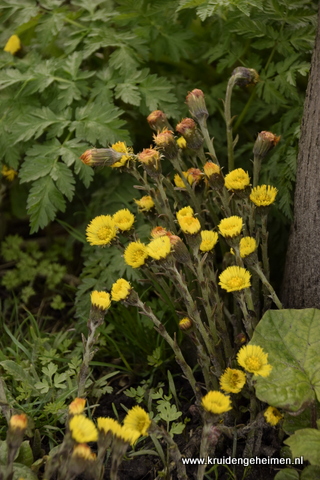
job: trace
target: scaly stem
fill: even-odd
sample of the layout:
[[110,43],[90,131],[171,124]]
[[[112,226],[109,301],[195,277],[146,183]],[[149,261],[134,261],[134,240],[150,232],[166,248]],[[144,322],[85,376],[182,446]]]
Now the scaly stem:
[[234,169],[234,154],[233,137],[232,128],[231,105],[231,101],[232,91],[235,84],[236,77],[234,75],[229,78],[227,87],[225,100],[224,105],[224,111],[226,126],[227,143],[228,157],[228,168],[229,172]]
[[259,264],[257,262],[252,268],[258,275],[261,280],[263,284],[269,292],[271,296],[273,301],[279,309],[283,309],[282,303],[281,302],[275,292],[275,291],[267,279],[262,270]]
[[213,144],[212,140],[210,138],[207,126],[206,120],[207,119],[203,118],[199,121],[200,128],[202,133],[207,147],[210,153],[213,158],[215,164],[216,163],[219,167],[219,163],[216,154]]

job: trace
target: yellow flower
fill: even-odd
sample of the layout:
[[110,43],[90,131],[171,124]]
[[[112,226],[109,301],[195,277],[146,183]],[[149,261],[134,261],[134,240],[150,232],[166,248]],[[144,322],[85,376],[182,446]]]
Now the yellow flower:
[[246,381],[246,375],[243,371],[236,369],[227,368],[221,377],[219,381],[221,389],[228,393],[239,393],[243,387]]
[[183,216],[179,218],[178,217],[178,222],[181,229],[184,233],[191,234],[196,234],[200,231],[201,227],[201,225],[198,219],[192,216]]
[[111,302],[110,298],[110,294],[108,292],[100,291],[93,291],[91,294],[91,302],[92,306],[96,307],[102,310],[107,310],[110,306]]
[[248,186],[250,185],[250,178],[247,172],[245,172],[242,168],[238,168],[238,169],[233,170],[226,175],[225,178],[225,187],[230,190],[243,190]]
[[168,236],[164,235],[154,239],[147,245],[147,252],[149,256],[156,260],[164,259],[165,258],[169,255],[171,248],[171,244],[170,239]]
[[218,227],[221,234],[222,235],[227,238],[230,237],[234,237],[240,235],[241,231],[242,231],[243,223],[242,218],[238,216],[233,216],[222,219]]
[[151,237],[153,238],[157,238],[169,234],[171,233],[167,231],[166,228],[165,228],[161,226],[156,226],[158,227],[154,227],[151,232]]
[[255,238],[248,236],[241,238],[239,247],[240,249],[240,254],[241,258],[245,258],[246,257],[252,253],[257,249],[257,244]]
[[125,442],[128,443],[132,445],[136,442],[141,435],[140,435],[139,431],[130,428],[124,425],[123,425],[120,430],[116,435],[119,438]]
[[147,412],[139,406],[135,406],[129,410],[125,418],[124,417],[123,425],[128,428],[139,432],[139,434],[144,436],[148,434],[148,430],[151,424],[151,420]]
[[189,330],[193,325],[192,321],[187,317],[184,318],[180,320],[178,325],[179,325],[180,330],[185,331]]
[[151,197],[152,196],[144,196],[139,200],[134,199],[135,203],[138,205],[139,211],[143,212],[144,211],[149,211],[156,205]]
[[134,222],[135,218],[133,214],[127,209],[122,209],[118,211],[112,217],[114,221],[116,226],[119,230],[124,231],[130,230]]
[[9,168],[5,165],[4,164],[1,170],[1,174],[9,181],[13,181],[15,177],[18,173],[18,172],[11,168]]
[[98,417],[97,422],[98,430],[104,432],[102,433],[106,434],[110,432],[114,435],[120,436],[121,428],[121,424],[112,418],[106,417]]
[[277,408],[270,406],[265,410],[264,414],[263,414],[267,422],[273,426],[277,425],[279,421],[283,418],[283,416]]
[[209,177],[213,175],[219,175],[220,173],[220,167],[214,163],[209,161],[204,166],[204,171],[206,176]]
[[271,205],[275,200],[278,191],[276,188],[269,185],[263,185],[253,188],[252,190],[249,198],[256,206],[263,207]]
[[[174,177],[174,182],[176,186],[176,187],[181,188],[186,188],[186,187],[180,175],[179,174],[175,174]],[[192,178],[193,177],[189,176],[188,172],[182,172],[183,175],[191,185],[192,179]],[[191,181],[190,183],[189,179],[190,177]]]
[[109,215],[102,215],[94,218],[91,222],[87,227],[86,232],[87,241],[92,245],[107,245],[116,237],[117,231],[116,225],[114,219]]
[[69,427],[71,432],[72,438],[78,443],[85,443],[93,441],[97,441],[98,437],[98,432],[93,422],[85,416],[80,414],[81,415],[76,415],[72,417],[69,423]]
[[96,458],[96,454],[92,452],[92,451],[89,446],[85,443],[80,443],[82,444],[77,444],[74,448],[72,453],[72,457],[76,457],[80,458],[84,460],[94,461]]
[[126,279],[120,278],[112,285],[111,293],[111,297],[113,301],[120,301],[125,299],[129,295],[132,288],[130,284]]
[[236,266],[231,266],[226,269],[220,274],[219,279],[220,280],[219,284],[222,288],[228,292],[238,291],[242,290],[251,286],[250,280],[251,276],[250,272],[244,268]]
[[69,414],[74,415],[80,414],[83,413],[85,407],[86,401],[86,399],[77,397],[77,398],[70,403],[69,408]]
[[230,397],[225,395],[218,391],[209,391],[202,399],[202,406],[205,410],[214,414],[221,414],[228,411],[232,409],[231,403],[230,401]]
[[186,216],[192,216],[194,212],[191,206],[187,206],[179,210],[176,214],[177,219],[179,222],[179,218]]
[[24,414],[16,414],[11,417],[9,421],[9,428],[12,430],[24,430],[27,428],[28,420],[26,415]]
[[12,54],[13,56],[21,47],[21,43],[19,37],[16,35],[12,35],[7,42],[4,48],[4,51]]
[[146,245],[139,241],[135,241],[137,242],[131,242],[127,247],[124,252],[124,257],[125,263],[133,268],[137,268],[141,266],[145,263],[146,258],[148,257],[148,253]]
[[177,144],[179,148],[184,149],[182,148],[186,148],[187,144],[187,143],[184,137],[179,137],[176,141]]
[[203,252],[207,252],[213,249],[216,244],[218,240],[218,234],[215,232],[207,230],[203,230],[199,233],[201,233],[201,241],[202,239],[199,249]]
[[126,154],[122,156],[119,161],[115,162],[112,166],[112,168],[119,168],[124,166],[129,160],[133,158],[133,150],[131,147],[127,147],[125,143],[120,141],[116,143],[111,145],[111,148],[120,153]]
[[241,366],[246,370],[251,373],[265,377],[269,376],[272,369],[271,365],[267,363],[268,358],[268,354],[264,352],[260,346],[252,345],[246,345],[241,348],[237,355],[237,360],[240,366]]

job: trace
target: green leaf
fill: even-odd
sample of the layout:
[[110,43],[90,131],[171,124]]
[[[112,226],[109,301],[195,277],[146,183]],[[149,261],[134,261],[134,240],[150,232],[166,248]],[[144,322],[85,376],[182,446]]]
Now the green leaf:
[[181,434],[184,430],[186,425],[181,422],[173,422],[170,427],[170,429],[169,433],[172,437],[174,435],[178,435]]
[[320,400],[320,372],[318,365],[320,334],[319,326],[320,322],[320,310],[314,309],[293,310],[270,310],[266,312],[256,328],[250,344],[259,345],[268,353],[268,362],[274,367],[267,378],[257,377],[256,384],[256,394],[258,398],[272,406],[283,408],[292,411],[297,411],[310,405],[315,399]]
[[60,153],[60,141],[54,140],[49,142],[42,145],[34,145],[31,149],[27,150],[26,158],[20,170],[19,175],[21,183],[33,181],[46,176],[49,174]]
[[291,468],[285,468],[277,473],[274,478],[274,480],[299,480],[299,473],[295,470]]
[[50,378],[51,381],[53,375],[57,372],[58,367],[52,362],[51,361],[48,365],[42,368],[42,373]]
[[31,377],[27,372],[25,368],[22,367],[15,362],[11,360],[5,360],[0,362],[0,364],[8,374],[9,374],[16,380],[21,381],[26,383],[34,389],[33,385],[34,381]]
[[39,390],[41,394],[45,394],[49,391],[50,387],[47,381],[45,380],[41,380],[43,381],[37,382],[34,385],[34,387],[38,390]]
[[308,465],[301,473],[300,480],[315,480],[316,478],[320,478],[320,467],[317,465]]
[[175,103],[177,99],[172,92],[172,86],[168,80],[163,77],[159,77],[154,74],[148,74],[144,80],[140,84],[140,90],[146,104],[147,108],[151,111],[155,110],[163,103]]
[[127,83],[123,83],[117,84],[117,85],[115,89],[115,98],[120,98],[123,102],[138,106],[140,105],[141,98],[138,87],[132,83],[126,82]]
[[72,173],[69,168],[65,164],[61,162],[57,162],[53,167],[50,174],[51,178],[55,181],[57,186],[61,193],[67,197],[70,202],[73,198],[74,192],[74,188],[75,180]]
[[29,467],[31,466],[34,460],[32,450],[30,446],[30,441],[26,440],[21,443],[19,450],[18,455],[15,459],[15,463],[19,463]]
[[296,458],[302,456],[304,460],[308,460],[312,465],[320,465],[320,431],[316,429],[309,428],[305,429],[297,430],[294,434],[284,441],[285,444],[289,446],[292,452],[293,457]]
[[44,228],[50,221],[54,220],[57,211],[65,211],[65,201],[62,195],[56,187],[50,177],[46,177],[35,181],[32,186],[30,192],[27,203],[28,214],[30,215],[31,233],[37,232],[39,228]]
[[67,374],[64,372],[60,374],[58,373],[55,374],[53,383],[55,388],[60,389],[65,389],[66,387]]

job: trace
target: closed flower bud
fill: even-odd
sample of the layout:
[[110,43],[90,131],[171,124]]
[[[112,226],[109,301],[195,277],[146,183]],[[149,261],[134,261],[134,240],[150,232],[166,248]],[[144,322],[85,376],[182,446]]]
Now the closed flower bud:
[[204,93],[199,89],[195,89],[188,93],[188,94],[186,98],[186,102],[189,108],[191,115],[197,119],[199,121],[201,121],[208,118],[209,114],[207,110],[205,102]]
[[189,184],[193,185],[194,183],[197,184],[203,179],[204,175],[199,168],[191,168],[187,170],[188,177],[187,177]]
[[208,179],[211,186],[217,189],[221,189],[224,185],[224,179],[219,166],[216,164],[210,161],[209,161],[203,166],[205,175]]
[[160,110],[156,110],[152,112],[151,112],[147,118],[148,123],[150,127],[154,130],[159,133],[160,132],[164,129],[168,129],[170,130],[172,128],[168,122],[166,114]]
[[193,325],[192,321],[189,318],[185,317],[179,321],[179,329],[183,331],[187,331],[191,329]]
[[249,85],[258,83],[259,79],[259,75],[256,70],[250,68],[242,67],[238,67],[233,70],[232,74],[235,78],[235,85],[242,86],[247,86]]
[[194,120],[190,118],[184,118],[176,127],[176,131],[182,135],[185,139],[188,148],[192,149],[197,150],[201,147],[203,143],[203,139],[197,129]]
[[28,420],[26,414],[18,414],[12,416],[9,421],[9,428],[7,433],[7,437],[6,439],[8,447],[8,458],[13,461],[15,455],[23,440],[23,437],[26,430],[28,424]]
[[91,149],[84,152],[80,157],[81,161],[85,164],[93,167],[96,166],[112,166],[114,163],[119,162],[123,155],[123,153],[118,152],[111,148],[104,148],[102,149]]
[[158,151],[150,148],[151,149],[143,149],[143,151],[142,152],[138,154],[138,158],[141,163],[148,174],[152,177],[157,177],[161,172],[160,155]]
[[172,131],[167,129],[165,129],[156,135],[154,135],[154,141],[158,148],[160,148],[168,159],[173,159],[177,157],[178,153],[178,148]]
[[183,241],[179,236],[170,234],[172,235],[168,235],[170,240],[170,242],[173,247],[173,255],[176,260],[180,263],[186,264],[190,262],[191,264],[191,259],[188,248],[186,246]]
[[259,133],[254,145],[253,150],[254,156],[262,158],[264,158],[270,150],[276,146],[280,140],[281,137],[267,131],[263,131]]

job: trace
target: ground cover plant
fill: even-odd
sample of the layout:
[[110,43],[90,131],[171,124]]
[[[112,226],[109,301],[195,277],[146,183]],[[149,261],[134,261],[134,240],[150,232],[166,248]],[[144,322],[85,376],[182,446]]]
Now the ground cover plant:
[[[3,137],[2,197],[6,211],[5,234],[14,231],[14,215],[21,220],[21,235],[7,236],[2,243],[3,273],[0,379],[1,422],[0,479],[129,478],[130,462],[132,478],[249,478],[258,471],[251,463],[212,465],[210,458],[292,458],[291,467],[260,473],[266,478],[307,480],[319,476],[317,332],[318,310],[285,310],[273,285],[273,262],[285,249],[276,242],[291,214],[291,197],[300,116],[313,36],[314,8],[287,2],[250,3],[196,2],[55,2],[8,2],[3,9],[5,44],[0,82],[4,100],[1,107],[5,126]],[[33,235],[46,226],[45,239],[38,234],[27,241],[25,201]],[[223,41],[210,47],[213,26]],[[81,251],[85,265],[77,265]],[[137,465],[147,466],[140,474]]]

